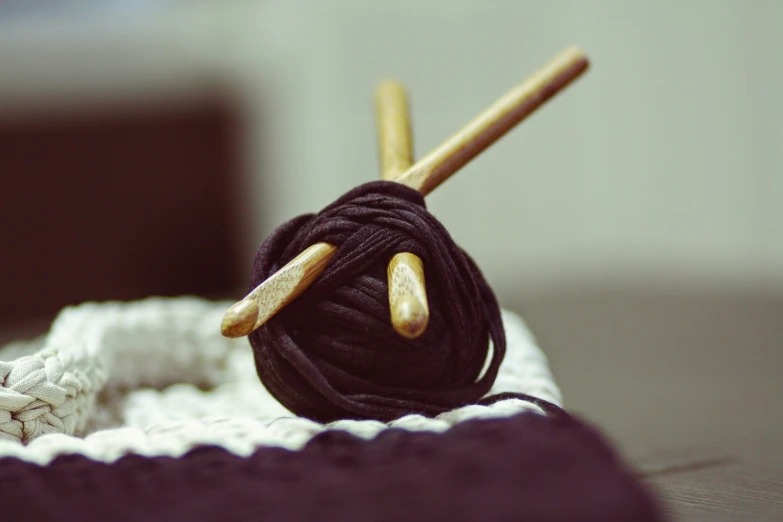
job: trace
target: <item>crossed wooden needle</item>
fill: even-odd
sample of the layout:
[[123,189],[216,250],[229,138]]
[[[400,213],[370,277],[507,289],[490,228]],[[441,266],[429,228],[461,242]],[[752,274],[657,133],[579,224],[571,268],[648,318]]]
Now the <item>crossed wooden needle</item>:
[[[580,49],[569,46],[521,84],[511,90],[438,147],[412,166],[412,148],[406,95],[401,85],[395,82],[382,82],[376,93],[379,147],[383,179],[399,182],[417,190],[425,196],[588,69],[588,59]],[[317,243],[309,247],[227,310],[221,324],[222,335],[229,337],[245,336],[257,329],[308,288],[324,270],[338,247],[327,243]],[[425,331],[429,317],[422,261],[411,253],[401,253],[393,256],[388,269],[389,297],[391,321],[396,331],[404,337],[415,338]]]

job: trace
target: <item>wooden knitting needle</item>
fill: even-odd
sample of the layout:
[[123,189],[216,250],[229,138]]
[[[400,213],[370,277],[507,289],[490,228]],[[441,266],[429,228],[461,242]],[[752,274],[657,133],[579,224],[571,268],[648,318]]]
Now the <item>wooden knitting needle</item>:
[[256,330],[309,287],[324,270],[338,247],[327,243],[316,243],[305,250],[249,293],[245,298],[231,306],[224,316],[221,325],[221,331],[224,336],[233,338],[245,336]]
[[[413,155],[410,120],[406,93],[402,85],[395,81],[384,81],[376,89],[376,114],[378,133],[378,141],[382,180],[395,181],[410,168],[413,162]],[[423,264],[420,258],[413,253],[403,252],[393,256],[387,270],[391,323],[397,333],[409,339],[418,338],[425,330],[429,320],[429,311],[426,293]]]
[[570,47],[563,51],[522,83],[510,91],[436,149],[419,161],[400,178],[400,182],[417,190],[425,196],[508,131],[536,110],[585,71],[589,64],[587,57],[581,50],[575,47]]
[[[406,171],[398,181],[419,191],[424,195],[428,194],[463,166],[577,78],[589,67],[588,59],[580,49],[573,47],[564,50],[521,84],[510,91],[440,146]],[[324,269],[335,249],[332,245],[320,243],[311,246],[227,311],[221,325],[222,334],[231,337],[239,337],[251,333],[301,293]]]
[[[327,243],[317,243],[307,249],[227,311],[221,325],[222,334],[229,337],[240,337],[254,331],[304,291],[324,270],[337,248]],[[412,144],[406,96],[402,86],[393,82],[387,82],[380,85],[376,93],[376,106],[382,179],[395,180],[407,171],[412,163]],[[396,331],[407,338],[416,338],[425,331],[429,318],[422,262],[416,255],[401,252],[393,257],[388,268],[391,321]]]

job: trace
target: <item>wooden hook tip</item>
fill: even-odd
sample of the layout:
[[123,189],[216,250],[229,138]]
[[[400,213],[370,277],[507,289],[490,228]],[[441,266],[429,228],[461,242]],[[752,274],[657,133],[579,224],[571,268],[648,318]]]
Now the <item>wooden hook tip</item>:
[[249,334],[254,330],[258,315],[258,308],[255,302],[251,300],[241,300],[226,311],[221,324],[221,332],[224,337],[235,338],[245,336]]
[[562,53],[569,56],[569,61],[577,66],[577,69],[579,69],[580,73],[588,69],[590,65],[590,61],[589,58],[583,50],[577,46],[570,46]]
[[393,326],[396,332],[407,339],[413,339],[417,338],[423,334],[427,327],[429,319],[429,312],[427,307],[411,296],[403,296],[396,300],[392,313],[393,321]]

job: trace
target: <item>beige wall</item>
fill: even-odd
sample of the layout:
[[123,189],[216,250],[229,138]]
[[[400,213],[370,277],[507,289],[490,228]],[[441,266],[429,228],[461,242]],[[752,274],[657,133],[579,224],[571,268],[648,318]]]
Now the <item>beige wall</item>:
[[[253,184],[253,237],[261,238],[273,225],[300,212],[316,210],[352,186],[377,176],[371,96],[376,81],[390,75],[408,84],[413,97],[416,152],[425,153],[567,44],[580,44],[593,58],[593,67],[588,75],[430,196],[430,208],[476,258],[496,287],[533,292],[564,284],[681,282],[685,284],[783,290],[783,101],[783,66],[779,55],[783,40],[775,22],[783,16],[783,3],[771,1],[474,1],[404,1],[278,1],[180,6],[151,21],[141,16],[116,17],[107,30],[61,36],[54,47],[24,36],[36,24],[14,24],[0,30],[0,106],[13,106],[29,83],[62,82],[62,91],[116,94],[120,83],[126,96],[166,89],[187,92],[200,82],[224,82],[235,87],[249,112],[248,166],[268,177]],[[80,72],[52,72],[51,61],[81,63]]]

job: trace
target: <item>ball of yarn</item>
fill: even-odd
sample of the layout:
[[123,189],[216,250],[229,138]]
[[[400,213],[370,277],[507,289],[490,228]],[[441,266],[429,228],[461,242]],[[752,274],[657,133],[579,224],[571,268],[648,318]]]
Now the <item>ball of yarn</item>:
[[[478,401],[491,388],[505,353],[506,345],[498,301],[473,260],[457,246],[443,225],[426,210],[424,199],[417,191],[397,183],[378,181],[356,187],[318,213],[299,216],[277,228],[260,247],[254,263],[251,287],[255,287],[308,247],[320,241],[339,246],[322,275],[305,292],[250,336],[258,376],[272,395],[294,413],[322,422],[345,418],[389,420],[413,413],[430,416]],[[423,335],[413,340],[403,338],[391,327],[386,268],[391,258],[399,252],[412,252],[423,260],[431,321]]]

